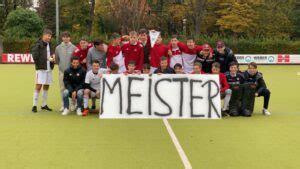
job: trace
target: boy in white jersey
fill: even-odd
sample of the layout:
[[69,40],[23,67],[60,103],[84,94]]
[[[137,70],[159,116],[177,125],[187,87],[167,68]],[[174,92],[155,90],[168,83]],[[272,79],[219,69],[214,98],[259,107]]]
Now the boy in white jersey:
[[86,73],[85,81],[84,100],[84,110],[82,114],[82,116],[86,116],[89,112],[88,106],[89,100],[90,98],[95,99],[99,99],[100,97],[100,82],[102,75],[102,74],[106,73],[106,70],[104,69],[100,69],[100,63],[98,60],[94,60],[92,64],[92,69]]

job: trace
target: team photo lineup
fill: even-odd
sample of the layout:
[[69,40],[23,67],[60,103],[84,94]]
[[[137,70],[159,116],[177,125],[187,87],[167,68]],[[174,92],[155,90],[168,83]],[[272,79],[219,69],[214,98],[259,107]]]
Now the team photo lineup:
[[[61,98],[61,107],[59,111],[64,115],[68,115],[75,110],[78,116],[86,116],[97,108],[97,101],[100,97],[100,82],[103,74],[139,75],[143,74],[151,76],[153,74],[191,74],[197,76],[205,75],[209,74],[218,75],[219,79],[219,85],[221,98],[223,99],[222,116],[242,116],[249,117],[253,114],[255,97],[263,97],[264,101],[262,112],[263,115],[272,115],[268,110],[270,97],[270,92],[263,78],[263,74],[258,71],[258,65],[254,62],[249,63],[246,70],[241,70],[233,51],[221,40],[217,41],[214,47],[208,44],[197,45],[193,37],[188,37],[186,42],[179,42],[177,35],[173,35],[169,43],[164,45],[160,32],[153,30],[141,29],[137,32],[132,30],[126,35],[121,36],[117,33],[112,33],[109,44],[105,44],[101,39],[96,39],[92,42],[89,42],[86,37],[82,37],[76,47],[71,41],[71,34],[66,31],[61,34],[61,43],[54,49],[51,45],[52,32],[45,28],[41,37],[34,45],[32,49],[32,55],[34,60],[36,72],[35,81],[36,86],[34,91],[32,113],[38,112],[38,103],[40,92],[42,95],[42,101],[41,110],[53,111],[47,104],[49,86],[50,87],[53,81],[52,72],[56,64],[59,70],[59,82]],[[89,101],[93,102],[89,107]]]
[[0,169],[300,169],[300,89],[300,0],[115,0],[0,0],[0,154]]

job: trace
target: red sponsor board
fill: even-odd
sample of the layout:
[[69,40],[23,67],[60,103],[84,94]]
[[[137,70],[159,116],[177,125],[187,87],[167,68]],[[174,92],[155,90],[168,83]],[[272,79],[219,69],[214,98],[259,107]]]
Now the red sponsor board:
[[280,54],[278,56],[278,63],[282,63],[283,64],[284,63],[289,64],[290,62],[290,55],[286,55]]
[[2,63],[7,64],[30,64],[34,63],[34,61],[31,54],[28,53],[28,54],[11,53],[5,53],[3,54],[2,55]]

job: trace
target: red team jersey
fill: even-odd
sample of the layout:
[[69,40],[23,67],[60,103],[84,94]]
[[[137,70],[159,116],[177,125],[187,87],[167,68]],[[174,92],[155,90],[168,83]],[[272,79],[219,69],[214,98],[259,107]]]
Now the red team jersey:
[[182,65],[183,67],[182,53],[180,49],[178,48],[180,47],[175,47],[177,48],[172,48],[172,55],[170,59],[170,67],[174,69],[174,66],[178,63]]
[[82,65],[86,70],[87,68],[87,67],[86,63],[83,63],[83,60],[86,59],[87,55],[88,52],[91,47],[93,47],[93,44],[88,44],[88,47],[85,49],[81,49],[80,45],[77,45],[77,47],[74,52],[73,55],[74,56],[76,56],[80,58],[81,67]]
[[137,44],[133,45],[129,43],[122,46],[122,51],[125,61],[126,69],[128,66],[129,61],[135,61],[136,63],[136,70],[142,70],[144,62],[144,49],[142,45],[142,44],[139,43],[141,42],[137,42]]
[[230,88],[229,83],[228,85],[227,79],[225,75],[226,74],[220,73],[219,75],[220,87],[220,91],[222,94],[225,93],[226,90]]
[[[186,73],[191,73],[193,69],[193,65],[198,53],[202,51],[203,50],[203,46],[194,45],[196,46],[192,49],[189,49],[187,45],[181,42],[178,42],[178,46],[181,51],[182,51],[182,55],[184,71]],[[212,48],[211,50],[210,48],[211,52],[213,52]]]
[[124,59],[121,48],[121,46],[116,46],[110,45],[108,46],[107,55],[107,67],[111,67],[110,66],[113,62],[119,65],[119,72],[121,73],[125,71],[126,71],[126,69]]
[[162,44],[155,44],[150,50],[150,63],[151,67],[157,68],[160,67],[160,60],[162,56],[164,56],[168,58],[168,64],[169,62],[168,51],[168,47],[166,45]]

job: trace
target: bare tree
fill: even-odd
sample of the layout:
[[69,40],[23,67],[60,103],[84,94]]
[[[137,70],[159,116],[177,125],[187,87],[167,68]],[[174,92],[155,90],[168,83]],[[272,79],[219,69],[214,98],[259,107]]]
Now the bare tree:
[[89,18],[87,22],[87,27],[88,33],[87,31],[88,35],[91,35],[93,27],[93,21],[95,13],[95,0],[90,0],[90,9]]
[[190,3],[190,4],[192,11],[191,16],[194,26],[194,30],[196,34],[200,34],[201,23],[202,17],[203,19],[205,6],[207,0],[191,0]]

